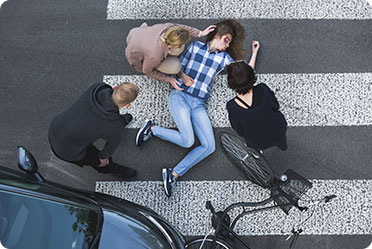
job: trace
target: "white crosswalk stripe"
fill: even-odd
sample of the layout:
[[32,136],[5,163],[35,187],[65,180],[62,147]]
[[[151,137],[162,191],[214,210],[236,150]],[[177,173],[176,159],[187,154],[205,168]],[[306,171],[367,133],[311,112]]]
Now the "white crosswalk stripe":
[[[266,84],[275,91],[283,112],[286,117],[289,126],[339,126],[362,125],[372,125],[372,73],[342,73],[340,74],[263,74],[259,75],[258,81]],[[167,100],[171,88],[170,84],[157,81],[141,75],[118,75],[112,76],[106,75],[103,80],[113,86],[126,81],[137,83],[140,87],[140,93],[138,99],[134,102],[129,110],[123,109],[135,115],[135,121],[131,123],[130,128],[139,128],[144,119],[149,118],[159,125],[167,127],[176,127],[168,109]],[[212,86],[211,97],[208,103],[207,108],[213,127],[229,127],[229,123],[226,108],[226,102],[234,96],[234,92],[227,88],[226,75],[218,76]]]
[[[247,181],[181,181],[177,183],[171,198],[167,198],[162,187],[162,182],[152,181],[142,181],[140,182],[97,182],[96,191],[127,199],[139,204],[150,207],[180,229],[186,235],[192,236],[205,234],[210,227],[209,221],[210,213],[205,208],[205,201],[210,200],[217,210],[222,210],[232,203],[244,201],[259,201],[269,196],[269,192]],[[372,198],[370,194],[372,190],[372,180],[313,180],[313,188],[306,193],[313,198],[320,198],[332,194],[338,195],[336,199],[316,210],[314,215],[305,227],[304,235],[351,235],[372,234],[371,222],[372,218]],[[298,222],[298,210],[292,208],[288,216],[282,210],[273,210],[246,216],[236,227],[236,231],[243,235],[285,235],[290,233],[292,226]]]
[[244,18],[253,19],[251,18],[272,19],[372,19],[372,8],[366,0],[341,0],[329,1],[311,0],[307,1],[291,0],[284,0],[280,1],[270,0],[253,1],[229,0],[191,0],[183,1],[163,0],[159,1],[149,0],[109,0],[107,10],[107,19],[111,20],[128,19],[200,19],[205,19]]

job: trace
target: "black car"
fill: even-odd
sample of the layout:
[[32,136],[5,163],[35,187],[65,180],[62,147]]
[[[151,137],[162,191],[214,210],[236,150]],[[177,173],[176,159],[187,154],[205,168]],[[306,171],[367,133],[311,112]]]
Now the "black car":
[[151,210],[147,208],[119,198],[104,194],[79,190],[44,180],[37,170],[37,164],[31,153],[22,147],[18,147],[19,160],[18,165],[26,174],[0,166],[0,237],[1,245],[6,248],[33,249],[50,249],[57,248],[86,249],[90,248],[107,249],[126,248],[130,249],[153,248],[180,249],[184,248],[184,237],[161,217]]

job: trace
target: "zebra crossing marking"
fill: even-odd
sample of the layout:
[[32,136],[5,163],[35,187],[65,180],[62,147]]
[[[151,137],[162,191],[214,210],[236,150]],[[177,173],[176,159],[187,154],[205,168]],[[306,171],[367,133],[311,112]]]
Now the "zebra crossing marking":
[[151,19],[224,19],[228,18],[245,19],[345,19],[372,19],[372,7],[366,0],[340,0],[328,1],[310,0],[306,1],[290,0],[277,1],[273,0],[250,1],[232,0],[192,0],[182,3],[178,1],[168,0],[157,1],[149,0],[108,0],[107,11],[107,19],[112,20],[131,19],[135,20],[142,19],[146,20]]
[[[335,74],[259,74],[258,82],[265,83],[275,92],[289,126],[349,126],[372,125],[372,73],[337,73]],[[167,127],[176,127],[168,109],[168,97],[171,87],[169,83],[160,82],[143,75],[105,75],[103,81],[113,86],[121,82],[128,81],[137,83],[140,88],[140,93],[129,109],[125,109],[121,111],[135,114],[135,119],[127,128],[139,128],[144,119],[149,118],[159,125]],[[227,88],[226,75],[219,75],[212,84],[211,97],[208,102],[207,108],[213,127],[230,127],[226,109],[226,102],[235,96],[232,90]]]
[[[173,191],[171,198],[165,196],[161,181],[111,182],[97,181],[96,186],[96,191],[120,197],[151,208],[174,225],[186,236],[195,236],[205,234],[210,227],[210,212],[205,209],[205,201],[210,200],[218,212],[233,203],[244,201],[248,202],[262,200],[270,196],[268,191],[247,181],[179,181]],[[307,193],[312,198],[320,198],[334,193],[337,198],[319,208],[304,227],[304,235],[365,235],[372,234],[372,194],[372,180],[312,180],[313,186]],[[292,227],[298,221],[299,210],[292,208],[288,216],[279,209],[256,213],[245,217],[237,224],[236,231],[242,235],[289,235]]]

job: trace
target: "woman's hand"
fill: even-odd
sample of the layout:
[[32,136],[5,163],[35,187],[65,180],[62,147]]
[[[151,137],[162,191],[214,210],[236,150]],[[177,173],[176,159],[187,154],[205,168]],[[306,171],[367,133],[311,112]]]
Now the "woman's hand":
[[260,47],[260,45],[259,41],[257,41],[253,40],[252,43],[252,53],[256,53],[257,54]]
[[251,69],[255,69],[255,65],[258,52],[260,48],[260,44],[259,41],[257,41],[253,40],[252,43],[252,53],[251,58],[248,64],[253,68]]
[[185,85],[189,87],[190,86],[194,83],[194,81],[191,77],[184,73],[183,73],[181,77],[182,80]]
[[200,34],[200,36],[205,36],[209,34],[211,32],[215,30],[216,26],[217,25],[210,25],[210,26],[203,30]]
[[183,89],[184,88],[180,88],[181,84],[181,83],[176,80],[177,79],[171,78],[169,81],[170,84],[177,90],[182,91]]

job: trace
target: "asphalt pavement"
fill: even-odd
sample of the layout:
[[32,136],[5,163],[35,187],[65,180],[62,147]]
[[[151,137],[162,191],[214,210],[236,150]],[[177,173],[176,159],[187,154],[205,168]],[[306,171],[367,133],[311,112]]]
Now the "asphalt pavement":
[[[17,168],[16,145],[23,145],[31,151],[38,161],[40,172],[46,179],[84,189],[97,190],[97,182],[121,181],[116,177],[98,174],[88,167],[80,168],[57,159],[50,150],[47,134],[49,124],[53,116],[66,108],[92,83],[103,81],[105,76],[116,75],[132,76],[141,75],[129,66],[124,57],[125,38],[131,28],[136,27],[145,21],[150,25],[161,22],[171,22],[182,23],[202,29],[221,20],[215,18],[182,18],[140,19],[126,18],[107,19],[108,2],[95,0],[60,1],[54,0],[10,0],[2,4],[0,11],[0,80],[1,84],[0,99],[0,164],[10,168]],[[255,69],[262,75],[294,74],[318,74],[327,77],[340,74],[366,74],[363,91],[359,93],[361,98],[372,91],[372,19],[368,16],[360,19],[356,18],[259,18],[239,17],[246,31],[246,47],[249,52],[251,39],[258,40],[262,43]],[[265,151],[265,155],[273,165],[275,171],[282,172],[291,167],[309,179],[324,180],[366,180],[365,188],[370,190],[372,175],[372,133],[371,112],[358,116],[360,106],[349,100],[344,100],[356,110],[354,114],[347,113],[344,108],[336,108],[338,114],[351,115],[367,121],[360,125],[336,124],[310,125],[294,125],[289,127],[287,132],[288,150],[283,152],[275,148]],[[174,166],[189,150],[155,138],[140,147],[135,146],[134,139],[139,127],[128,128],[125,138],[113,156],[117,161],[138,170],[138,176],[135,182],[161,181],[161,168]],[[354,233],[340,232],[302,236],[298,248],[365,248],[372,242],[371,228],[366,227]],[[216,152],[193,168],[181,181],[189,182],[216,181],[245,181],[244,177],[231,167],[217,146]],[[251,243],[259,248],[286,248],[281,234],[254,235]],[[343,91],[360,92],[357,82]],[[365,218],[371,225],[372,217],[370,207]],[[144,202],[167,209],[165,204]],[[226,127],[214,127],[215,133]],[[372,104],[367,102],[365,109],[370,110]],[[372,12],[372,8],[366,7],[365,13]],[[332,99],[332,94],[325,95]],[[166,109],[166,102],[161,107]]]

